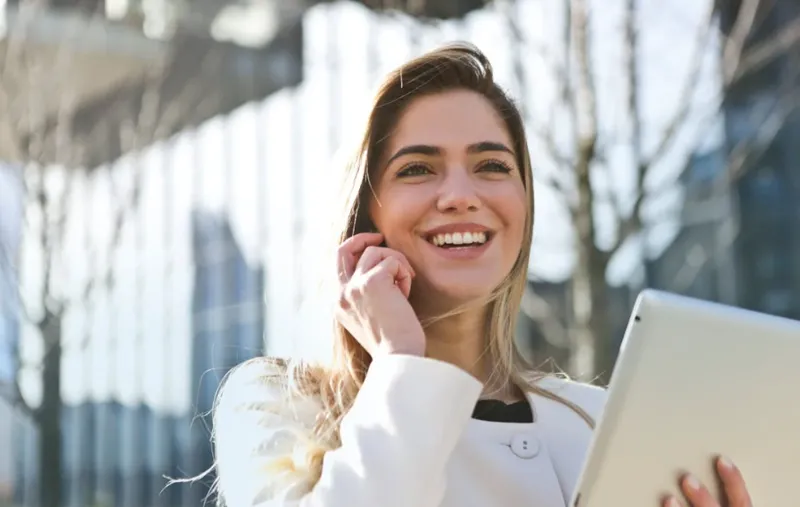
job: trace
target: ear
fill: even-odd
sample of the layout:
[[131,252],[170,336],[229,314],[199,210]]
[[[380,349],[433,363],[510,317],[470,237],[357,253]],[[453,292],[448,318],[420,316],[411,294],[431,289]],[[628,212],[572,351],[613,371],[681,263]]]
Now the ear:
[[[368,229],[366,229],[370,232],[376,233],[380,233],[381,232],[375,224],[374,221],[370,218],[368,218]],[[385,238],[384,241],[379,245],[382,247],[387,247],[386,243]]]
[[359,214],[354,225],[354,233],[367,232],[379,232],[378,228],[375,225],[371,218],[368,214]]

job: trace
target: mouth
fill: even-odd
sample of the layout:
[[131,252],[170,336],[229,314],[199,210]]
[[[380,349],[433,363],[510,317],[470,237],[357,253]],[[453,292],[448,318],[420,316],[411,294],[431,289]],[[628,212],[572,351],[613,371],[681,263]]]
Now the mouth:
[[480,248],[489,242],[492,238],[492,232],[488,231],[481,231],[471,232],[466,231],[462,232],[442,233],[428,235],[425,239],[433,245],[439,248],[447,250]]

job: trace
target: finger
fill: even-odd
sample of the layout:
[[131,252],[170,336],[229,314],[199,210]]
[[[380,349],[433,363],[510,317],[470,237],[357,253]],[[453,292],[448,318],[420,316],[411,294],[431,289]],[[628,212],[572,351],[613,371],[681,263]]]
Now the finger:
[[344,241],[339,247],[337,251],[337,269],[340,282],[345,283],[351,278],[354,272],[358,261],[366,249],[370,246],[375,246],[380,245],[383,240],[383,235],[379,233],[361,233],[353,236]]
[[661,505],[664,507],[684,507],[684,504],[674,496],[670,496],[666,498],[665,498]]
[[404,296],[408,299],[410,295],[411,284],[413,277],[411,272],[405,267],[401,266],[401,268],[395,276],[395,282],[400,289]]
[[368,246],[361,256],[357,263],[354,273],[366,273],[371,270],[388,257],[394,257],[408,270],[412,277],[416,274],[407,259],[403,254],[395,250],[386,247]]
[[690,474],[686,474],[681,481],[681,487],[691,506],[694,507],[720,507],[720,504],[713,497],[707,488],[699,482],[697,478]]
[[719,457],[716,462],[717,470],[724,487],[729,507],[751,507],[752,503],[745,481],[739,469],[728,459],[723,457]]
[[376,266],[372,270],[368,275],[369,278],[380,276],[385,276],[394,281],[406,298],[409,298],[412,276],[407,267],[395,256],[387,256]]

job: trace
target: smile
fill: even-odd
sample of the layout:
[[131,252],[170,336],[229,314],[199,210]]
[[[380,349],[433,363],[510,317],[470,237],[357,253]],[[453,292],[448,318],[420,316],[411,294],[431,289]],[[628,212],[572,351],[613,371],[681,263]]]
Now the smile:
[[489,238],[487,232],[466,232],[441,233],[432,235],[427,240],[436,246],[444,248],[466,247],[479,246],[485,244]]

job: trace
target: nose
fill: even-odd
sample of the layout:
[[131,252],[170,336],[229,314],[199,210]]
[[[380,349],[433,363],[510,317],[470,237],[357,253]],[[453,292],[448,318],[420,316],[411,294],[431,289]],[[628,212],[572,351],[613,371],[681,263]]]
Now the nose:
[[447,213],[463,213],[477,211],[481,206],[481,202],[474,182],[466,170],[454,170],[448,172],[447,177],[442,181],[437,202],[437,208],[440,212]]

